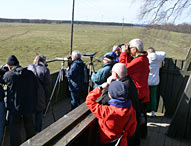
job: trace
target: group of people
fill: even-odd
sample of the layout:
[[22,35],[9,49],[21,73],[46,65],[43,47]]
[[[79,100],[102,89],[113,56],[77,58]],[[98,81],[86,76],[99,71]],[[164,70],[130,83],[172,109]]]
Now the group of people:
[[25,131],[26,139],[28,139],[35,135],[36,133],[41,131],[42,127],[43,111],[46,105],[46,100],[49,96],[49,89],[51,82],[50,70],[46,66],[46,57],[43,55],[39,55],[35,57],[34,62],[27,67],[21,67],[19,62],[15,55],[11,55],[8,59],[6,66],[8,68],[4,72],[0,79],[1,82],[0,91],[0,145],[1,145],[3,137],[4,126],[5,122],[5,105],[4,100],[5,96],[5,92],[2,85],[7,85],[7,102],[8,118],[10,134],[10,142],[11,146],[16,146],[20,145],[23,141],[21,134],[21,125],[23,121],[24,127]]
[[[152,108],[151,108],[153,118],[157,109],[157,87],[159,83],[159,70],[161,62],[165,59],[166,53],[161,51],[155,51],[155,49],[151,47],[144,51],[144,46],[142,40],[138,39],[133,39],[128,44],[114,45],[112,51],[107,53],[103,57],[103,67],[96,72],[92,74],[91,79],[94,85],[93,90],[86,96],[86,104],[93,114],[98,118],[99,128],[97,143],[98,146],[107,145],[114,145],[117,143],[123,146],[140,146],[140,138],[146,138],[147,134],[147,112],[146,107],[148,102],[151,102]],[[49,97],[49,89],[51,82],[50,72],[46,65],[46,57],[43,55],[36,56],[33,63],[26,68],[20,66],[18,59],[13,54],[8,58],[7,65],[8,71],[6,71],[0,79],[2,85],[7,84],[7,108],[9,112],[10,142],[12,146],[16,146],[22,144],[21,135],[21,122],[23,119],[26,135],[26,139],[28,139],[38,132],[42,131],[42,124],[43,114],[46,104],[46,98]],[[71,109],[73,109],[80,105],[80,98],[84,89],[84,71],[85,65],[81,58],[81,52],[74,50],[71,55],[71,64],[67,69],[66,76],[71,97]],[[0,144],[2,141],[6,114],[4,101],[5,93],[3,87],[0,84]],[[98,103],[97,100],[100,97],[102,97]]]
[[[133,39],[128,44],[124,44],[120,46],[114,46],[112,52],[107,53],[104,56],[103,62],[104,64],[102,68],[93,74],[91,78],[94,84],[94,88],[88,95],[86,99],[86,103],[88,107],[92,112],[98,119],[99,127],[99,132],[97,140],[97,146],[108,145],[114,145],[120,142],[120,146],[124,146],[128,144],[128,146],[140,146],[140,138],[146,138],[147,134],[147,107],[149,102],[151,101],[152,109],[151,107],[153,117],[155,116],[155,112],[157,109],[157,86],[159,83],[159,70],[161,62],[165,59],[166,53],[161,51],[155,51],[155,49],[151,47],[144,51],[144,46],[142,40],[138,39]],[[100,102],[95,101],[101,96],[102,98]]]

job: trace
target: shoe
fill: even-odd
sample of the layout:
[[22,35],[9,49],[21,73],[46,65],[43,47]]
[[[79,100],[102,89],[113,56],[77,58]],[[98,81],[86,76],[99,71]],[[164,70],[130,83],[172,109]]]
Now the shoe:
[[155,117],[156,116],[154,111],[152,111],[151,116],[151,117]]

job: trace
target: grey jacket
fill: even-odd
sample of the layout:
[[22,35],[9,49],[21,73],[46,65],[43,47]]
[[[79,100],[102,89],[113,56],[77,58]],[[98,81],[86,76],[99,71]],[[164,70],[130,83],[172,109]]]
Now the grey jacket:
[[[51,82],[51,78],[49,69],[42,63],[41,62],[37,65],[35,64],[31,64],[28,66],[28,70],[31,70],[36,76],[37,77],[40,84],[40,86],[38,90],[41,90],[37,92],[40,92],[38,93],[40,97],[39,98],[41,98],[40,101],[38,101],[38,98],[37,100],[37,109],[38,111],[43,110],[44,110],[44,109],[46,105],[46,98],[49,98],[49,91]],[[39,104],[38,102],[39,102],[40,102]]]

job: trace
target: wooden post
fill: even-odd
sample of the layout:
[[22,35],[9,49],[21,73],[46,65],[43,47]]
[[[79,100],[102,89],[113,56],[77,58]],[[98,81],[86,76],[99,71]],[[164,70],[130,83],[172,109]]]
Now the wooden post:
[[189,69],[191,62],[191,47],[188,51],[186,59],[183,66],[183,70],[185,71],[189,71]]
[[179,103],[177,107],[176,112],[175,112],[169,128],[168,131],[168,136],[174,137],[187,138],[191,138],[191,123],[190,125],[191,117],[191,74],[186,85],[184,92],[183,92]]

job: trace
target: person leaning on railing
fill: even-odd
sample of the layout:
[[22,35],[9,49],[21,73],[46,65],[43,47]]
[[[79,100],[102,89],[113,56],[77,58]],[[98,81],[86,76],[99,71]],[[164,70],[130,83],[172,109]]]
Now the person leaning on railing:
[[[124,45],[126,46],[122,47],[122,52],[120,56],[119,63],[123,63],[126,65],[128,73],[131,77],[134,83],[137,88],[138,96],[139,101],[140,99],[141,105],[141,110],[142,114],[145,118],[145,119],[147,122],[146,108],[147,104],[150,100],[149,88],[148,84],[149,68],[149,61],[147,57],[148,53],[144,51],[144,46],[142,40],[138,39],[134,39],[129,42],[129,45]],[[141,127],[140,125],[140,133],[142,138],[146,138],[147,134],[147,123],[146,121]],[[130,53],[133,58],[133,60],[130,56]],[[127,62],[128,59],[128,64]]]
[[[116,143],[120,142],[120,146],[127,146],[127,136],[131,136],[134,134],[137,124],[136,117],[136,113],[132,105],[132,103],[131,99],[128,99],[127,96],[128,92],[132,92],[127,89],[127,88],[123,82],[119,81],[114,81],[110,83],[106,82],[99,86],[89,93],[86,99],[86,104],[91,111],[98,119],[99,129],[98,134],[97,145],[99,146],[103,146],[109,144],[115,145]],[[108,87],[108,90],[110,99],[108,103],[110,105],[103,105],[97,102],[96,103],[97,98],[101,96],[102,94],[102,90],[106,88]]]

